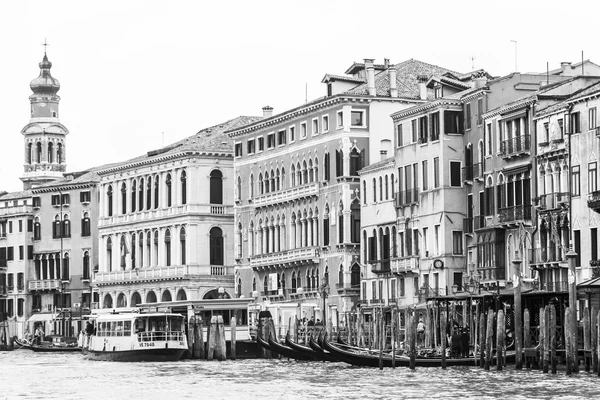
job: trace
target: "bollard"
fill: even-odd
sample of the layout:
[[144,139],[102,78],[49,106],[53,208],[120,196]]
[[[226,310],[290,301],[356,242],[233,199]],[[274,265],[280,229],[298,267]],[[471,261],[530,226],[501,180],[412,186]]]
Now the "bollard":
[[230,326],[231,332],[230,337],[231,335],[230,344],[230,357],[232,360],[236,360],[236,329],[237,327],[236,318],[232,316]]
[[206,359],[210,361],[214,359],[215,353],[215,348],[217,339],[216,324],[216,316],[212,316],[210,322],[208,326],[207,349],[207,355]]
[[557,367],[556,352],[557,345],[556,328],[556,309],[554,305],[549,306],[550,310],[550,320],[549,324],[550,334],[550,351],[551,373],[556,374]]
[[415,322],[416,316],[414,310],[410,315],[410,323],[407,327],[409,331],[408,333],[410,340],[409,339],[410,345],[410,351],[409,368],[413,370],[415,369],[416,359],[416,349]]
[[498,371],[502,371],[503,365],[502,354],[503,356],[504,338],[505,333],[504,320],[504,310],[500,309],[497,314],[497,322],[496,343],[496,365]]
[[391,340],[392,362],[392,368],[395,368],[395,360],[396,342],[395,344],[396,338],[395,330],[396,328],[396,312],[395,308],[391,308]]
[[488,313],[486,333],[486,349],[485,366],[485,370],[489,370],[491,364],[492,358],[493,336],[494,314],[493,310],[489,308]]

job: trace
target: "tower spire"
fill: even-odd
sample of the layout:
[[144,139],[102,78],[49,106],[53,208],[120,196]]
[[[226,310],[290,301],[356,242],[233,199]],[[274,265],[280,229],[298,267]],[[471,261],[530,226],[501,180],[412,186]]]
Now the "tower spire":
[[44,56],[46,56],[46,52],[48,44],[46,38],[44,39],[44,43],[41,45],[44,46]]

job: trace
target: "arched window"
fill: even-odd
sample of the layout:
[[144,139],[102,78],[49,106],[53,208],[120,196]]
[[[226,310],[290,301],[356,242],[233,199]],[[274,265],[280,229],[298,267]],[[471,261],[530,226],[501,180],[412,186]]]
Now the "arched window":
[[60,216],[58,215],[56,215],[54,219],[53,228],[53,238],[60,238],[61,236],[61,223]]
[[297,277],[297,281],[296,284],[297,288],[302,288],[302,282],[301,275],[302,274],[298,273]]
[[373,199],[374,204],[377,200],[376,193],[376,178],[373,178],[372,181]]
[[126,214],[127,212],[127,191],[126,184],[124,183],[122,183],[121,188],[121,214]]
[[27,145],[27,149],[26,160],[27,164],[31,164],[32,162],[32,143],[30,143]]
[[313,165],[314,171],[314,178],[317,183],[319,181],[318,168],[318,158],[315,158],[314,167]]
[[57,146],[57,162],[58,164],[62,164],[63,162],[63,148],[61,143],[58,143]]
[[363,180],[363,191],[362,195],[363,199],[363,204],[367,205],[366,190],[366,182],[367,181]]
[[242,247],[243,239],[242,230],[242,226],[239,222],[236,236],[237,242],[237,248],[236,253],[237,257],[235,258],[242,258]]
[[351,270],[351,287],[355,288],[359,288],[360,286],[360,269],[359,265],[355,263],[352,267]]
[[215,169],[215,170],[211,171],[210,176],[210,204],[223,204],[223,177],[221,171]]
[[166,192],[167,198],[167,207],[171,207],[172,205],[172,186],[171,173],[167,174],[165,184],[166,184],[166,188],[167,194]]
[[210,231],[210,265],[224,265],[223,248],[223,241],[222,230],[217,227],[213,227]]
[[144,179],[142,178],[141,177],[138,192],[139,192],[138,201],[138,202],[139,208],[138,206],[139,211],[143,211],[144,207]]
[[65,253],[62,260],[62,270],[61,279],[66,280],[70,280],[70,271],[69,264],[70,258],[69,253]]
[[242,282],[241,278],[238,278],[237,280],[237,284],[236,293],[238,297],[241,297],[242,295]]
[[344,227],[343,204],[340,200],[338,216],[338,243],[344,243]]
[[308,169],[306,161],[304,159],[303,163],[302,172],[303,179],[302,177],[302,183],[305,184],[309,182],[308,171]]
[[83,269],[83,279],[87,279],[89,280],[91,276],[90,271],[90,260],[89,251],[85,251],[83,255],[83,263],[82,261]]
[[41,240],[41,225],[39,221],[39,217],[35,217],[34,222],[34,240]]
[[171,236],[170,231],[168,228],[165,232],[164,240],[165,248],[166,266],[170,266],[171,264]]
[[172,301],[172,296],[169,290],[165,290],[162,294],[161,299],[162,302],[168,302]]
[[237,178],[236,193],[235,192],[236,197],[236,200],[241,201],[241,186],[242,188],[241,182],[242,184],[241,178],[239,175]]
[[157,302],[157,298],[155,292],[151,290],[151,291],[148,292],[146,296],[146,302],[149,303],[155,303]]
[[65,214],[64,216],[63,216],[61,233],[63,238],[70,238],[71,236],[71,228],[70,223],[69,216]]
[[253,277],[252,286],[252,290],[255,291],[257,290],[256,281],[256,277]]
[[132,270],[136,268],[136,235],[134,232],[131,236],[131,268]]
[[250,199],[253,199],[254,197],[254,175],[252,174],[250,175],[249,188],[249,195]]
[[268,282],[268,277],[266,274],[263,281],[263,290],[265,295],[267,294],[269,289]]
[[113,215],[113,192],[112,185],[109,185],[107,191],[107,209],[108,215],[109,217]]
[[127,301],[125,295],[122,293],[120,293],[117,298],[117,302],[116,307],[118,308],[122,308],[127,306]]
[[111,237],[107,237],[106,247],[106,251],[107,267],[107,271],[110,272],[112,271],[112,241]]
[[308,269],[306,273],[307,291],[311,291],[312,287],[311,285],[310,272]]
[[394,178],[394,174],[391,174],[390,184],[391,186],[391,195],[392,199],[395,199],[395,195],[394,186],[395,182]]
[[181,204],[187,204],[187,189],[186,176],[186,172],[184,171],[182,171],[180,181],[181,179]]
[[186,263],[186,233],[185,228],[182,227],[180,230],[180,243],[181,265],[185,265]]
[[358,171],[363,168],[363,164],[364,150],[359,153],[357,149],[353,148],[350,154],[350,175],[353,176],[358,176]]
[[382,201],[383,199],[383,181],[382,177],[379,177],[379,200]]
[[326,203],[323,219],[323,245],[328,247],[329,243],[330,226],[329,221],[329,208],[327,204]]
[[112,308],[113,306],[113,300],[110,294],[106,294],[104,298],[103,307],[104,308]]
[[280,171],[278,168],[276,171],[276,187],[275,189],[279,191],[281,189],[280,180]]
[[122,234],[120,241],[120,264],[121,270],[125,270],[126,268],[126,257],[128,253],[125,236],[123,235]]
[[313,181],[314,183],[314,175],[313,164],[312,160],[313,159],[309,160],[308,167],[309,173],[309,177],[308,181],[312,183]]
[[296,184],[296,177],[295,166],[292,164],[290,171],[291,171],[290,175],[291,183],[291,187],[294,187]]
[[286,187],[285,174],[285,170],[283,167],[281,170],[281,190],[284,190]]
[[157,230],[155,230],[153,236],[153,246],[155,257],[154,264],[155,266],[159,265],[160,262],[158,258],[159,250],[159,235]]
[[144,267],[144,259],[143,255],[144,243],[144,236],[143,232],[139,232],[138,235],[138,247],[139,267],[142,268]]
[[259,173],[258,181],[259,189],[258,191],[260,196],[261,195],[264,194],[263,185],[263,178],[262,173]]
[[187,300],[187,297],[186,293],[184,289],[180,289],[177,294],[177,298],[176,296],[177,301],[183,301]]
[[152,240],[152,236],[151,232],[148,232],[146,236],[146,246],[148,257],[147,265],[148,267],[152,266],[153,259],[151,250]]
[[160,200],[159,191],[159,181],[158,176],[155,176],[154,181],[154,207],[156,210],[159,206],[159,198]]
[[389,176],[385,175],[385,199],[388,200],[389,198],[389,186],[388,177]]
[[136,307],[138,304],[142,303],[141,295],[137,292],[135,292],[132,294],[131,301],[131,305],[132,307]]
[[151,210],[152,206],[151,198],[152,192],[152,177],[148,177],[147,179],[146,192],[146,210]]
[[249,251],[249,255],[251,256],[255,254],[255,238],[254,225],[253,221],[250,222],[249,233],[249,241],[250,241],[248,249]]
[[296,166],[296,175],[297,175],[296,179],[296,183],[297,185],[301,185],[305,183],[302,178],[302,171],[299,161]]
[[294,271],[292,272],[291,283],[291,291],[292,293],[296,293],[297,284],[296,279],[296,272]]
[[273,170],[271,170],[271,181],[270,179],[271,187],[271,192],[275,191],[276,186],[275,181],[275,175]]
[[51,142],[49,142],[47,148],[47,159],[49,163],[53,163],[54,162],[53,151],[53,143]]
[[137,192],[136,185],[136,181],[135,179],[131,181],[131,211],[134,212],[136,211],[136,203],[137,205],[136,198]]
[[37,142],[36,147],[36,159],[37,163],[41,163],[42,161],[42,146],[41,142]]
[[340,287],[344,287],[344,274],[343,265],[340,265],[339,269],[338,278],[338,282],[340,286]]

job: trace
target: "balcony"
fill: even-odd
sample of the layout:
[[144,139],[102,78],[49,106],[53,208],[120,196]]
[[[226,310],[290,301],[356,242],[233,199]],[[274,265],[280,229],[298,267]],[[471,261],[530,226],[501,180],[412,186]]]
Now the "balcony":
[[257,207],[264,207],[269,205],[283,203],[302,198],[317,196],[319,191],[319,183],[311,183],[311,184],[295,187],[280,191],[276,191],[253,198],[253,204]]
[[336,289],[339,295],[346,296],[359,296],[360,294],[360,284],[351,285],[351,283],[337,283],[336,285]]
[[41,290],[61,290],[61,279],[52,279],[50,280],[30,280],[28,283],[28,288],[30,291]]
[[592,209],[597,212],[600,212],[600,191],[595,191],[588,194],[588,207]]
[[415,204],[417,204],[419,200],[419,188],[414,188],[409,190],[401,191],[396,193],[396,207],[399,208]]
[[497,266],[495,267],[488,267],[490,268],[482,267],[478,267],[477,270],[481,278],[479,283],[490,282],[494,282],[500,280],[505,280],[506,271],[504,266]]
[[403,258],[391,259],[391,271],[396,274],[418,274],[419,268],[419,255],[414,255],[416,256],[411,256]]
[[512,225],[516,223],[522,221],[531,221],[531,205],[519,205],[515,206],[501,208],[499,210],[499,222],[506,225]]
[[29,205],[21,205],[19,206],[11,206],[3,208],[0,208],[0,217],[11,216],[19,215],[32,214],[33,212],[33,207]]
[[114,284],[122,282],[153,281],[178,280],[184,279],[191,276],[222,277],[221,279],[228,279],[233,277],[233,267],[229,266],[193,265],[181,265],[177,266],[170,266],[150,268],[139,268],[132,270],[121,271],[101,272],[96,273],[93,282],[98,285],[107,284]]
[[483,181],[484,173],[484,164],[482,163],[476,163],[472,165],[473,173],[473,177],[476,181],[477,180]]
[[554,281],[552,282],[535,282],[534,287],[535,288],[541,291],[552,292],[554,293],[559,292],[569,292],[568,285],[568,281]]
[[289,267],[304,264],[318,263],[320,254],[318,247],[306,247],[297,249],[287,250],[279,252],[252,256],[250,258],[250,265],[256,270],[261,269],[266,266],[272,265],[276,265],[284,267]]
[[479,215],[474,217],[474,230],[476,231],[480,229],[482,229],[486,227],[485,222],[485,216],[483,215]]
[[473,228],[474,222],[474,218],[470,217],[472,218],[463,218],[463,232],[466,234],[473,234],[474,230]]
[[180,205],[167,208],[161,208],[149,210],[138,211],[131,213],[119,215],[115,215],[108,217],[99,217],[98,224],[99,227],[118,224],[124,224],[142,221],[149,221],[161,218],[171,217],[188,214],[215,215],[227,215],[233,217],[233,206],[217,204],[187,204],[185,205]]
[[473,180],[473,165],[469,166],[462,167],[462,181],[465,182],[472,182]]
[[525,154],[530,152],[531,144],[531,139],[530,135],[522,135],[511,139],[505,140],[500,143],[500,153],[503,158],[508,158]]
[[[533,199],[535,205],[537,209],[541,211],[546,210],[558,209],[569,205],[570,196],[570,192],[559,192],[555,193],[552,193],[539,196]],[[588,205],[589,207],[589,200]]]
[[530,263],[533,264],[554,263],[567,262],[566,253],[562,251],[562,249],[552,246],[553,247],[535,248],[529,249],[529,255]]
[[390,263],[390,259],[385,259],[387,260],[374,260],[370,262],[372,264],[371,271],[376,274],[388,273],[391,272]]

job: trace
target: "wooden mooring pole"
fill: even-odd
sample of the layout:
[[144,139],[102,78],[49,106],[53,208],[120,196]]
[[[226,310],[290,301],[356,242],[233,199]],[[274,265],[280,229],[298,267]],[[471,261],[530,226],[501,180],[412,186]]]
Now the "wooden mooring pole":
[[597,311],[595,307],[592,307],[591,312],[591,323],[590,321],[591,328],[591,343],[592,349],[591,347],[592,355],[592,371],[597,373],[598,369],[597,344],[598,338],[597,325],[598,321],[597,316]]
[[188,321],[188,330],[187,334],[188,346],[188,358],[193,358],[193,352],[194,334],[195,316],[191,316]]
[[565,345],[566,363],[566,375],[572,375],[572,369],[571,346],[571,336],[569,327],[571,322],[571,308],[569,307],[565,309],[564,326]]
[[497,313],[497,317],[496,348],[496,365],[498,371],[502,371],[503,367],[503,353],[504,343],[505,327],[504,312],[501,308]]
[[591,333],[590,324],[589,311],[588,307],[584,307],[583,326],[584,350],[584,361],[585,365],[584,366],[585,372],[589,372],[591,367],[590,363],[590,359],[587,355],[591,350]]
[[549,325],[550,333],[550,350],[551,372],[552,374],[556,374],[557,367],[556,350],[557,346],[556,317],[556,309],[554,305],[549,306],[550,312],[550,321]]
[[485,366],[485,370],[489,370],[492,360],[493,339],[494,315],[494,311],[491,309],[489,309],[487,318],[486,339],[486,349]]
[[236,335],[237,322],[235,317],[231,318],[230,328],[231,332],[230,336],[230,357],[232,360],[236,360],[236,339],[237,333]]
[[446,326],[447,322],[446,313],[440,310],[440,332],[441,354],[441,368],[446,370],[446,349],[447,339],[446,334],[447,328]]
[[479,364],[480,368],[484,368],[485,362],[485,345],[486,331],[486,327],[485,312],[481,312],[479,316]]

